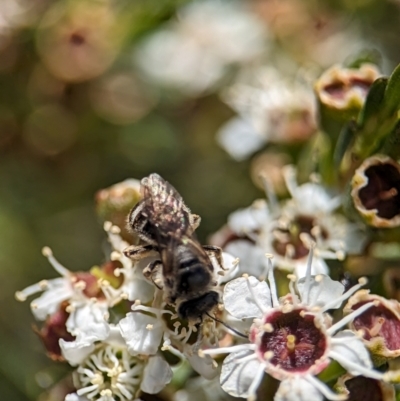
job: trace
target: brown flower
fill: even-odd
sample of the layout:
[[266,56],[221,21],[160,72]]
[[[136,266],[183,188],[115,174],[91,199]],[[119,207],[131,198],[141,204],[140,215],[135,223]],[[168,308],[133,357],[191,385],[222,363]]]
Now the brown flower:
[[385,228],[390,227],[396,227],[400,225],[400,165],[395,161],[387,156],[381,155],[374,155],[364,161],[360,167],[356,170],[352,180],[352,188],[351,195],[353,199],[355,207],[367,223],[373,226]]
[[338,391],[347,395],[347,401],[395,401],[395,391],[394,386],[383,381],[365,377],[363,376],[357,376],[355,377],[349,374],[340,377],[335,386]]
[[373,294],[369,294],[369,290],[360,290],[349,299],[344,309],[344,313],[348,314],[367,303],[373,302],[376,304],[371,307],[360,315],[356,317],[350,325],[351,329],[362,333],[362,336],[365,344],[370,351],[375,364],[380,365],[390,359],[397,358],[400,354],[400,304],[395,300],[387,300],[386,298]]
[[375,65],[371,64],[364,64],[359,68],[343,68],[339,66],[334,66],[326,71],[322,75],[315,84],[315,91],[321,103],[331,109],[339,110],[360,109],[364,102],[367,94],[372,84],[381,74]]

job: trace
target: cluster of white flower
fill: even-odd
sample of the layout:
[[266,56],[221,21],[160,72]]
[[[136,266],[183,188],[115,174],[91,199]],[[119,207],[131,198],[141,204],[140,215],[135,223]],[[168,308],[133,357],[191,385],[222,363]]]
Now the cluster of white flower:
[[[162,390],[172,377],[172,370],[162,354],[167,351],[183,360],[187,360],[195,371],[209,380],[218,373],[211,357],[202,358],[196,353],[199,348],[205,346],[214,346],[218,335],[214,322],[205,322],[201,325],[179,321],[176,312],[166,304],[162,293],[151,280],[145,280],[143,270],[149,261],[149,257],[135,263],[122,252],[130,245],[121,238],[119,228],[106,221],[104,227],[111,247],[110,260],[100,268],[94,268],[87,272],[71,272],[57,261],[49,248],[45,247],[43,253],[61,277],[42,281],[16,293],[16,298],[21,301],[39,292],[43,294],[31,302],[31,309],[36,319],[45,322],[43,329],[38,332],[44,343],[50,357],[57,360],[65,360],[76,369],[73,377],[77,392],[66,395],[66,401],[85,400],[117,401],[131,400],[142,392],[153,394]],[[237,272],[237,262],[229,254],[223,254],[223,267],[215,263],[216,275],[220,284]],[[113,309],[118,305],[127,311],[119,316]]]
[[310,85],[301,84],[298,80],[291,82],[274,68],[258,67],[244,70],[230,87],[224,90],[222,96],[223,100],[239,114],[227,121],[220,129],[217,135],[218,142],[235,160],[243,160],[269,142],[278,143],[297,143],[307,141],[316,131],[316,106],[313,92]]
[[315,243],[313,274],[328,274],[328,267],[325,260],[332,259],[343,260],[346,254],[359,254],[365,245],[366,237],[357,224],[349,222],[346,218],[339,214],[334,212],[341,204],[340,196],[332,196],[319,184],[312,182],[298,185],[295,176],[295,171],[290,165],[283,169],[287,188],[291,196],[289,200],[279,203],[266,178],[265,183],[269,201],[257,200],[248,208],[237,211],[229,216],[227,225],[213,236],[214,241],[229,253],[240,259],[240,272],[262,276],[265,269],[265,261],[262,255],[266,253],[273,254],[278,268],[294,272],[299,277],[304,277],[306,269],[308,256],[311,243]]
[[234,2],[218,2],[206,0],[191,3],[180,10],[177,20],[169,23],[163,28],[146,38],[136,53],[135,59],[142,71],[152,80],[164,86],[175,89],[187,95],[198,95],[212,88],[226,73],[229,66],[250,61],[265,50],[266,31],[262,23],[245,5]]
[[[70,272],[57,261],[48,247],[44,248],[43,253],[61,277],[43,281],[16,293],[16,298],[22,301],[39,292],[43,294],[30,303],[35,319],[45,322],[38,333],[52,359],[67,361],[75,369],[73,373],[75,390],[66,395],[65,401],[125,401],[138,398],[142,392],[152,394],[160,392],[172,379],[174,368],[165,357],[166,352],[188,363],[202,379],[211,380],[216,391],[220,388],[215,380],[219,373],[220,387],[230,395],[254,400],[265,373],[282,382],[274,397],[274,401],[344,400],[350,391],[344,383],[350,378],[342,378],[338,393],[316,378],[334,359],[354,377],[361,375],[367,380],[391,382],[398,374],[374,370],[368,350],[380,349],[378,357],[386,360],[398,355],[397,342],[390,333],[400,325],[400,307],[377,296],[369,296],[367,290],[358,291],[367,281],[363,278],[346,292],[344,285],[329,278],[324,259],[345,250],[337,245],[345,240],[335,234],[348,232],[329,214],[339,203],[315,184],[295,185],[292,169],[285,174],[292,199],[280,208],[277,203],[271,206],[278,212],[270,213],[265,201],[231,216],[228,224],[238,238],[225,247],[234,253],[240,253],[244,263],[240,268],[236,259],[228,253],[222,253],[222,266],[213,260],[219,291],[223,293],[222,302],[216,310],[214,320],[204,318],[199,322],[181,320],[172,305],[167,304],[162,290],[143,275],[143,270],[151,259],[147,258],[135,263],[123,253],[131,245],[122,238],[120,228],[107,221],[104,226],[111,247],[109,261],[87,272]],[[297,274],[289,274],[289,294],[279,298],[270,254],[263,255],[269,249],[274,250],[277,267],[292,269]],[[328,311],[339,308],[350,297],[345,316],[335,323]],[[228,352],[220,370],[213,356]],[[177,399],[188,397],[189,386],[177,393]],[[343,330],[344,325],[352,322],[351,330]],[[307,222],[302,226],[291,227],[300,221]],[[258,279],[249,273],[263,277]],[[386,345],[390,350],[382,352]]]

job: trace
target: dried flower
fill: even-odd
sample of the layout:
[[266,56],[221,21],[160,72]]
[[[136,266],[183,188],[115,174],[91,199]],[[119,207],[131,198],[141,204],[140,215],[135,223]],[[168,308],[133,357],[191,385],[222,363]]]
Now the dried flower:
[[365,160],[356,171],[352,181],[352,189],[351,194],[355,207],[367,224],[381,228],[396,227],[400,225],[400,166],[397,162],[385,155],[375,155]]
[[315,91],[321,103],[330,109],[335,110],[360,110],[364,102],[369,89],[372,84],[381,74],[375,65],[371,64],[364,64],[359,68],[345,68],[338,66],[334,66],[324,72],[322,76],[315,82]]
[[395,401],[395,390],[394,386],[383,381],[365,377],[363,376],[352,377],[354,376],[347,374],[338,379],[338,381],[335,386],[338,392],[344,393],[347,397],[347,401]]
[[400,356],[400,305],[398,301],[394,300],[388,300],[380,296],[374,294],[370,294],[368,290],[360,290],[350,298],[344,309],[344,313],[351,313],[357,310],[367,303],[374,302],[374,306],[356,317],[349,327],[353,330],[361,332],[364,342],[370,351],[375,363],[380,365],[388,360]]

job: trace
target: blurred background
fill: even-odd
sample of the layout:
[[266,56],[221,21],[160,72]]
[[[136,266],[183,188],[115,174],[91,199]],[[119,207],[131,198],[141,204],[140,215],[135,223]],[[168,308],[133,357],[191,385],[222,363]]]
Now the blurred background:
[[[203,217],[198,233],[202,243],[224,223],[229,213],[264,195],[256,178],[260,169],[277,176],[282,165],[296,160],[304,153],[315,132],[313,102],[307,103],[312,93],[312,83],[324,70],[337,63],[349,64],[360,56],[374,62],[387,74],[400,62],[400,0],[250,0],[246,1],[128,0],[0,0],[0,9],[0,393],[1,399],[15,401],[36,400],[67,374],[68,368],[48,359],[31,327],[34,322],[27,303],[15,302],[14,292],[46,278],[55,278],[56,274],[41,254],[42,246],[50,246],[58,260],[70,270],[85,270],[104,261],[105,235],[95,205],[95,192],[128,178],[140,178],[156,171],[177,188],[193,211]],[[239,119],[245,113],[255,116],[263,135],[256,134]]]

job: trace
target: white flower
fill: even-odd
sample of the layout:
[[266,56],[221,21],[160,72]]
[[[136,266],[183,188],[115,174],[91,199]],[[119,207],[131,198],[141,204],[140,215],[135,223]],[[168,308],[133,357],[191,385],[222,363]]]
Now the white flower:
[[315,131],[316,124],[315,119],[316,110],[314,96],[312,89],[302,84],[285,81],[276,69],[266,68],[254,68],[247,71],[245,70],[233,85],[223,92],[223,100],[237,112],[238,116],[232,118],[221,127],[217,135],[218,142],[231,156],[238,160],[245,159],[268,142],[289,143],[307,140]]
[[357,254],[361,252],[366,240],[365,235],[361,232],[356,224],[351,223],[343,216],[333,211],[341,205],[341,198],[330,195],[321,185],[314,183],[306,183],[298,187],[295,176],[295,170],[289,165],[284,171],[287,186],[292,198],[276,208],[274,221],[260,233],[258,244],[267,252],[276,255],[276,263],[279,268],[295,271],[298,277],[304,276],[307,264],[307,257],[311,243],[315,243],[313,274],[328,274],[326,259],[334,259],[341,260],[345,258],[346,254]]
[[221,78],[230,64],[246,62],[261,53],[264,47],[265,29],[258,19],[245,8],[237,3],[214,2],[209,0],[192,3],[181,9],[177,21],[171,22],[163,28],[146,39],[141,46],[135,56],[136,61],[146,75],[162,85],[175,88],[187,95],[197,95],[213,87]]
[[[16,293],[16,298],[21,301],[38,292],[43,292],[42,295],[32,301],[31,306],[32,312],[37,320],[43,321],[58,311],[63,302],[67,302],[66,312],[70,315],[65,323],[67,331],[74,336],[81,347],[106,338],[108,334],[109,327],[107,323],[109,315],[108,310],[125,298],[131,301],[139,299],[144,302],[152,301],[154,294],[154,286],[143,277],[142,270],[148,261],[143,260],[136,265],[121,252],[129,245],[119,236],[119,229],[107,222],[104,226],[112,246],[111,263],[113,270],[104,272],[100,269],[98,276],[91,272],[71,272],[59,263],[54,257],[51,250],[47,247],[43,248],[43,253],[54,268],[62,277],[54,279],[42,281]],[[114,268],[117,261],[121,265],[121,268]],[[74,345],[65,345],[66,349]]]
[[62,277],[49,280],[44,280],[28,287],[23,290],[16,293],[16,298],[21,301],[25,300],[30,296],[38,292],[43,292],[42,295],[31,302],[31,310],[37,320],[43,321],[49,316],[55,313],[64,301],[69,302],[66,310],[69,314],[66,324],[67,330],[74,336],[92,335],[92,331],[94,327],[98,328],[97,332],[103,332],[102,338],[107,335],[107,330],[108,308],[114,305],[119,299],[117,295],[108,291],[109,287],[106,283],[98,279],[89,272],[72,272],[68,270],[57,261],[48,247],[44,247],[43,253],[54,268]]
[[268,274],[269,285],[250,276],[238,278],[228,283],[224,290],[224,303],[226,311],[238,319],[255,318],[249,329],[249,343],[236,345],[230,347],[202,350],[199,354],[210,355],[229,353],[223,362],[220,380],[222,388],[231,395],[255,400],[256,391],[265,373],[282,382],[275,396],[275,401],[310,400],[320,401],[324,397],[330,400],[346,399],[342,394],[336,394],[314,377],[327,367],[332,358],[338,361],[350,374],[382,379],[385,375],[372,369],[372,364],[367,350],[358,336],[349,330],[339,331],[343,326],[374,304],[366,304],[333,325],[332,320],[325,311],[338,308],[344,300],[366,283],[365,279],[360,279],[360,283],[344,293],[344,286],[324,275],[311,276],[311,252],[306,276],[300,279],[290,276],[290,294],[278,300],[271,264]]
[[361,232],[356,224],[348,222],[346,218],[333,211],[340,206],[341,198],[331,196],[323,187],[315,183],[308,183],[298,186],[295,177],[295,171],[290,165],[284,169],[284,174],[291,199],[278,203],[274,194],[271,190],[266,178],[266,188],[269,200],[269,205],[262,201],[258,201],[248,208],[234,213],[228,219],[228,227],[233,232],[225,243],[224,250],[239,258],[241,270],[258,276],[263,275],[265,268],[265,259],[258,257],[263,253],[274,254],[277,268],[295,272],[298,277],[304,277],[307,265],[307,257],[310,247],[315,243],[313,274],[328,274],[328,267],[325,260],[330,259],[342,260],[348,254],[357,254],[361,252],[367,237]]
[[135,355],[131,355],[118,327],[110,325],[110,335],[103,341],[94,345],[90,350],[82,350],[80,363],[74,374],[74,381],[77,389],[76,393],[67,395],[64,401],[80,401],[84,399],[92,401],[126,401],[134,399],[141,390],[153,394],[159,392],[172,379],[172,372],[167,362],[160,355],[155,355],[145,358]]

